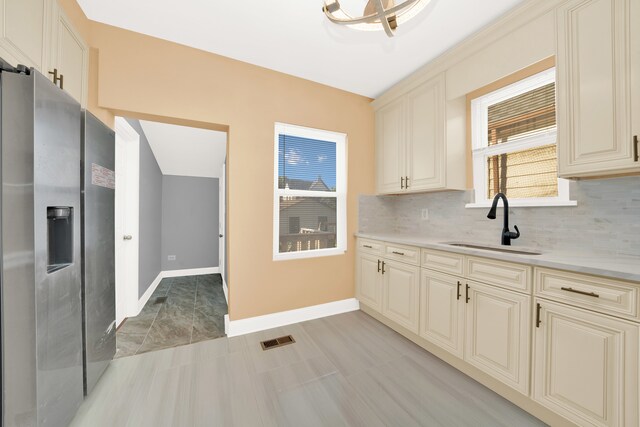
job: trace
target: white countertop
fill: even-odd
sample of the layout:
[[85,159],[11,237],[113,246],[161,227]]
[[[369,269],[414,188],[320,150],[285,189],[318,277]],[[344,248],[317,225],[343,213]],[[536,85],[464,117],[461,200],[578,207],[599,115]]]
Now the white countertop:
[[[519,250],[532,250],[542,252],[542,255],[524,255],[447,245],[442,242],[452,242],[454,239],[433,238],[393,233],[362,233],[358,232],[355,236],[369,239],[439,250],[500,260],[558,269],[619,279],[640,282],[640,256],[605,255],[590,253],[551,251],[513,246],[512,249]],[[482,242],[464,242],[466,243],[487,244]]]

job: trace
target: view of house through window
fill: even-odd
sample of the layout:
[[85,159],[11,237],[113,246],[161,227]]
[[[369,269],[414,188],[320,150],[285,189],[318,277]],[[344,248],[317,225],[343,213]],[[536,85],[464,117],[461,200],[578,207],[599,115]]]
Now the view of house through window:
[[301,257],[298,253],[309,252],[301,256],[312,256],[335,253],[340,250],[345,251],[343,246],[345,222],[345,169],[344,164],[345,136],[341,134],[289,125],[276,124],[276,153],[275,200],[276,204],[274,234],[278,238],[274,243],[274,258],[281,259]]
[[537,205],[554,204],[568,200],[568,183],[558,177],[556,146],[555,68],[539,73],[471,100],[474,186],[476,191],[476,203],[491,201],[497,193],[503,193],[517,205],[518,200]]

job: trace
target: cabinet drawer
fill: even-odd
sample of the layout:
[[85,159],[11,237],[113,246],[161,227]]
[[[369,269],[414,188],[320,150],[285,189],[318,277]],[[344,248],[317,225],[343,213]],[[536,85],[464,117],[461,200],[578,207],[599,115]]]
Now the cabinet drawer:
[[420,259],[420,249],[415,247],[400,245],[386,243],[385,248],[384,257],[390,259],[397,260],[402,262],[409,263],[415,265],[419,265]]
[[384,251],[383,250],[384,245],[382,242],[370,240],[362,239],[358,239],[358,243],[357,243],[359,252],[368,253],[379,255],[382,255]]
[[544,297],[600,312],[634,319],[638,319],[639,290],[640,284],[636,285],[626,282],[599,277],[591,276],[544,268],[535,268],[535,290],[537,296]]
[[467,257],[466,268],[466,276],[470,279],[514,290],[524,291],[526,292],[531,290],[532,270],[529,266],[483,258]]
[[423,249],[421,251],[421,265],[422,267],[455,275],[462,276],[464,273],[464,256],[459,254],[444,252],[435,250]]

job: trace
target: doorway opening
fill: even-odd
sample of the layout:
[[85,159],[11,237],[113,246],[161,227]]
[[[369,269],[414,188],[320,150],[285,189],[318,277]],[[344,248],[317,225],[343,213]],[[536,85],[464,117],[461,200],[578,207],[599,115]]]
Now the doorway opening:
[[[124,228],[116,230],[116,260],[124,258],[121,267],[116,266],[116,301],[119,289],[124,301],[119,312],[126,314],[116,333],[117,349],[116,358],[218,338],[224,336],[224,317],[227,313],[226,260],[226,171],[227,133],[219,131],[138,119],[118,118],[134,130],[138,137],[138,154],[137,161],[127,157],[124,168],[130,163],[137,165],[137,230],[127,227],[136,221],[127,221],[127,204],[116,204],[116,218],[123,217]],[[135,180],[136,173],[123,173],[121,192],[128,191],[131,177]],[[127,258],[132,250],[137,250],[137,258]],[[135,263],[135,275],[129,271],[129,265]],[[115,194],[118,199],[118,181]],[[118,145],[115,154],[118,160]]]

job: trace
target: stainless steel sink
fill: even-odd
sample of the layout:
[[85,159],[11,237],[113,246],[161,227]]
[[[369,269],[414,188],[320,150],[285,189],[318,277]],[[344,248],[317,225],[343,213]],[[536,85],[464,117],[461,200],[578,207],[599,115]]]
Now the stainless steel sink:
[[498,252],[508,253],[522,255],[542,255],[542,252],[537,251],[533,250],[518,249],[502,246],[483,245],[479,244],[460,242],[443,242],[443,244],[451,246],[461,247],[491,251]]

